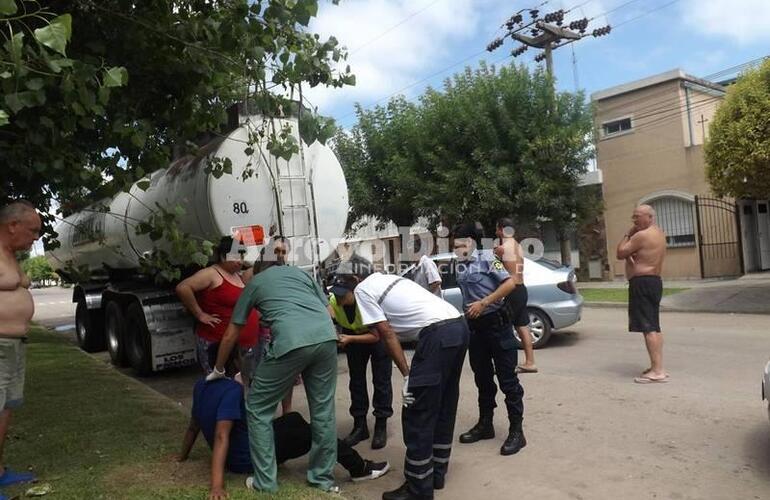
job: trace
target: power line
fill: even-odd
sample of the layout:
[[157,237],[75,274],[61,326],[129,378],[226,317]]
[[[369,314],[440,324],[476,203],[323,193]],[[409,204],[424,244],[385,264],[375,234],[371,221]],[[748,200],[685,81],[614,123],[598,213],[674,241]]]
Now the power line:
[[382,38],[389,33],[417,16],[442,0],[435,0],[420,9],[411,13],[397,23],[349,52],[349,56],[361,50],[367,46]]
[[[470,55],[435,72],[402,88],[367,105],[367,108],[381,103],[415,86],[425,82],[458,66],[485,53],[486,49]],[[356,111],[352,111],[337,119],[337,123],[344,124],[347,119],[356,115]],[[563,11],[566,14],[587,4],[595,0],[587,0]],[[511,57],[511,55],[507,55],[493,62],[493,64],[497,64]],[[639,0],[631,0],[628,2],[611,10],[616,11],[624,6]],[[549,3],[550,0],[546,0],[537,5],[538,8]],[[622,24],[627,24],[643,16],[638,17]],[[606,15],[610,10],[595,17],[594,18]],[[531,9],[523,9],[519,12],[529,10]],[[654,12],[650,10],[647,14]],[[525,29],[528,25],[521,29]]]

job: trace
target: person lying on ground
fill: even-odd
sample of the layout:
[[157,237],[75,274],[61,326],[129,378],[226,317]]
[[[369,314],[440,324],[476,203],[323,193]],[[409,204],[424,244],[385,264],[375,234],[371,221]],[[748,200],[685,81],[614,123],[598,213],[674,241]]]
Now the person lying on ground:
[[[209,500],[221,500],[227,498],[224,487],[224,471],[247,474],[253,473],[249,449],[249,443],[244,404],[244,392],[238,375],[235,380],[221,379],[207,383],[202,379],[197,382],[194,389],[191,420],[183,440],[182,451],[177,460],[184,462],[187,458],[198,435],[201,431],[212,450],[210,491]],[[297,412],[291,412],[275,419],[273,423],[274,436],[277,464],[309,453],[312,437],[310,424]],[[377,479],[389,471],[389,462],[375,462],[363,459],[354,449],[337,439],[337,460],[350,474],[353,481]]]

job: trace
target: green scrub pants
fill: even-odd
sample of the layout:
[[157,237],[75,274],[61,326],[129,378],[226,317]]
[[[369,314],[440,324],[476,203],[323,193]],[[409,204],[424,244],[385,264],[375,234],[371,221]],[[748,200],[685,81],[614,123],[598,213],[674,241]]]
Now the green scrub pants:
[[298,375],[302,374],[310,411],[312,438],[307,479],[310,484],[325,491],[334,485],[333,469],[337,459],[337,438],[335,408],[335,396],[337,376],[337,343],[334,340],[295,349],[280,357],[264,359],[256,368],[246,402],[251,460],[254,467],[254,487],[260,491],[275,492],[278,488],[274,439],[272,423],[277,406],[293,385]]

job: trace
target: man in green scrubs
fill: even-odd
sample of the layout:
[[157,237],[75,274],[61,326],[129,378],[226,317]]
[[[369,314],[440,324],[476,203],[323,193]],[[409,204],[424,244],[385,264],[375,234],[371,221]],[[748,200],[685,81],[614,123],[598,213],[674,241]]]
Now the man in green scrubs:
[[252,308],[258,309],[264,322],[271,328],[272,338],[262,361],[255,370],[246,402],[251,457],[254,468],[254,479],[246,483],[259,491],[277,492],[277,469],[272,422],[277,405],[291,388],[298,375],[302,375],[309,405],[312,438],[307,479],[310,484],[324,491],[337,491],[332,472],[337,458],[337,438],[335,414],[335,397],[337,374],[337,338],[328,307],[328,300],[318,283],[309,275],[296,267],[284,265],[280,261],[262,262],[261,271],[248,283],[234,309],[231,321],[220,344],[216,366],[208,380],[224,377],[223,367]]

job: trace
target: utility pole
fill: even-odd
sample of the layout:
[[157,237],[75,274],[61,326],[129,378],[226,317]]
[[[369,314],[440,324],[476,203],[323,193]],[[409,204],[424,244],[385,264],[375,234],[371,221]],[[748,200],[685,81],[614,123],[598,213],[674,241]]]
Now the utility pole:
[[[545,14],[541,19],[539,9],[529,9],[530,22],[525,23],[523,13],[528,9],[522,9],[513,15],[505,24],[508,33],[494,40],[487,46],[487,50],[491,52],[502,46],[506,36],[523,44],[510,52],[515,58],[531,48],[543,50],[534,57],[536,62],[546,61],[546,72],[551,81],[555,81],[554,76],[552,55],[554,50],[582,39],[587,36],[599,37],[609,34],[612,29],[609,25],[595,29],[588,35],[587,30],[591,20],[584,18],[570,22],[565,29],[565,17],[570,11],[561,9]],[[571,244],[570,237],[564,231],[557,228],[557,234],[560,244],[560,251],[562,264],[571,266]],[[523,33],[529,28],[529,35]]]

